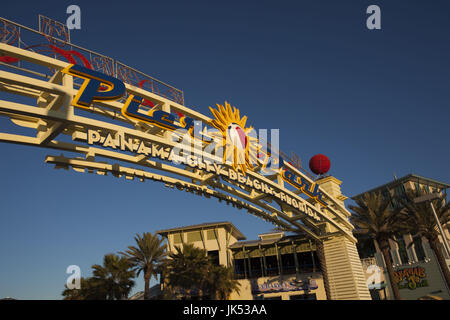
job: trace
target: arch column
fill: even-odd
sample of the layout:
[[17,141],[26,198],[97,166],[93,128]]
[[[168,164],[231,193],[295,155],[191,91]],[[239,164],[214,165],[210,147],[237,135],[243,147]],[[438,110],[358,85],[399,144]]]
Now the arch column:
[[[323,276],[328,299],[333,300],[371,300],[371,296],[368,287],[359,255],[357,249],[356,244],[343,235],[336,235],[317,243],[317,250],[319,258],[321,261]],[[344,206],[344,201],[348,198],[342,194],[340,189],[341,181],[332,176],[328,176],[316,181],[324,191],[337,200]],[[334,227],[327,223],[326,230],[331,233],[337,230]],[[349,212],[340,212],[348,216]]]
[[357,250],[356,245],[343,236],[337,236],[329,240],[325,240],[321,243],[317,244],[319,254],[321,261],[327,295],[330,300],[371,300],[371,298],[363,271],[362,265]]

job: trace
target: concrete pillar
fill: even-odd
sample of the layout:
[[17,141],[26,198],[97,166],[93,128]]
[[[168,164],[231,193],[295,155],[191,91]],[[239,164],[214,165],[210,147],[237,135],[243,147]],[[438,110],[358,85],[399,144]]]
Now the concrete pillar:
[[[355,244],[346,237],[342,236],[335,236],[318,243],[318,254],[321,261],[327,294],[329,299],[334,300],[371,300],[371,298],[359,255]],[[334,177],[329,176],[316,181],[320,188],[344,206],[344,201],[348,198],[342,194],[340,186],[342,182]],[[343,210],[338,210],[347,217],[349,213]],[[333,230],[332,226],[327,226],[327,230]]]
[[[343,182],[332,176],[327,176],[316,181],[316,183],[320,186],[321,190],[323,190],[326,192],[335,199],[343,206],[345,206],[344,201],[349,197],[347,197],[341,193],[341,189],[340,186]],[[345,215],[349,215],[347,213],[343,212]]]
[[362,265],[357,250],[356,245],[343,236],[337,236],[331,239],[323,241],[320,245],[322,258],[322,268],[326,282],[328,298],[332,300],[371,300],[371,298],[363,271]]

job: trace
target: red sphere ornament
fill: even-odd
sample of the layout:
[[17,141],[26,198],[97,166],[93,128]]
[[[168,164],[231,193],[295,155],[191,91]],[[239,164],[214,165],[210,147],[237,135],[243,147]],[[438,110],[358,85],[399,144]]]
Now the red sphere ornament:
[[330,167],[330,161],[328,157],[322,154],[317,154],[312,157],[309,162],[309,166],[311,171],[316,174],[320,174],[318,175],[324,174],[329,171]]

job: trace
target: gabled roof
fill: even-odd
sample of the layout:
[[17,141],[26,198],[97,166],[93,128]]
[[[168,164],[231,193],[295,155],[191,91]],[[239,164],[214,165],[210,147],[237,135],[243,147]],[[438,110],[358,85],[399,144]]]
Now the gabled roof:
[[390,190],[394,188],[398,185],[402,184],[409,181],[418,182],[422,184],[427,184],[433,187],[440,189],[446,189],[450,187],[450,184],[442,182],[429,178],[424,177],[414,174],[409,174],[405,176],[387,183],[369,190],[356,195],[350,198],[354,200],[360,197],[364,194],[368,193],[375,192],[386,189],[386,188]]
[[231,222],[227,221],[222,221],[224,222],[220,222],[206,223],[193,225],[173,228],[161,230],[156,231],[156,233],[161,235],[162,236],[167,236],[167,234],[176,232],[181,231],[185,232],[186,231],[206,229],[210,228],[219,227],[223,227],[229,230],[234,237],[239,240],[246,240],[246,238]]

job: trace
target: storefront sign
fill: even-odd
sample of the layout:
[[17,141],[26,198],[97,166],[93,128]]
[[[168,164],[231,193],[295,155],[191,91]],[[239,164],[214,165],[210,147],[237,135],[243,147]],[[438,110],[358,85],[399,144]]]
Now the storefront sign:
[[394,276],[397,283],[399,289],[403,289],[407,288],[411,290],[415,290],[417,288],[424,287],[428,287],[428,282],[426,273],[424,268],[420,267],[413,267],[401,269],[395,272],[394,271]]
[[307,282],[291,280],[293,281],[273,281],[275,282],[268,281],[264,283],[259,285],[251,291],[255,294],[262,293],[284,292],[304,290],[314,290],[319,287],[314,279],[309,279]]

